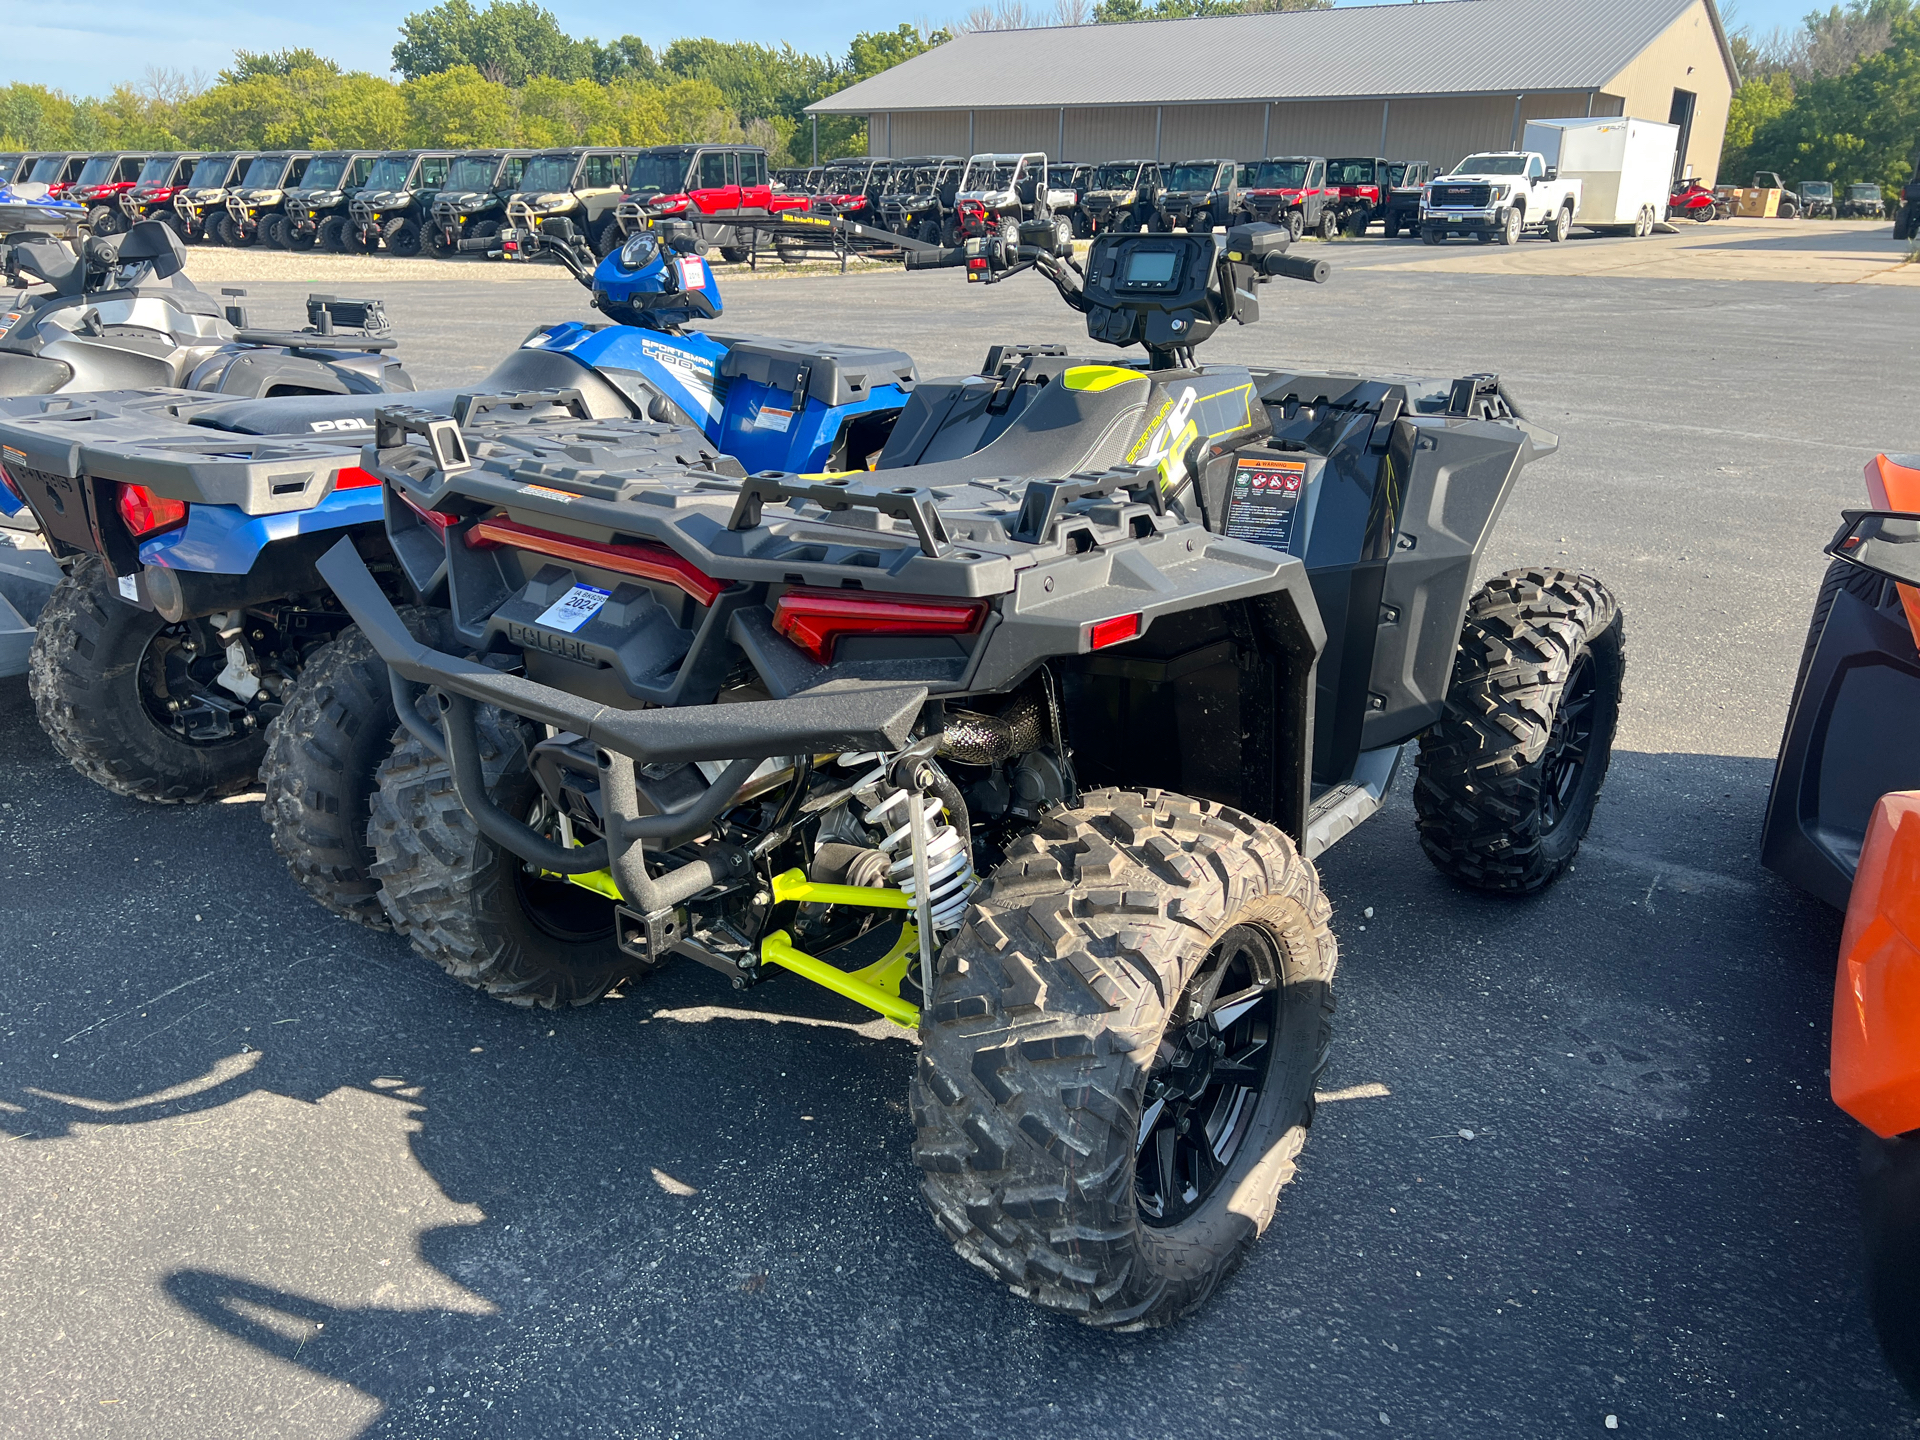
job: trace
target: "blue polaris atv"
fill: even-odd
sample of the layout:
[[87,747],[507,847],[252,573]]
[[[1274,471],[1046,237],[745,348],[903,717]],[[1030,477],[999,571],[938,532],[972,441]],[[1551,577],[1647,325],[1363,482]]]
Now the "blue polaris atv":
[[[396,600],[412,598],[388,547],[382,496],[371,475],[354,464],[315,463],[293,440],[373,440],[375,395],[308,394],[244,399],[167,388],[91,394],[0,399],[7,448],[0,499],[30,509],[66,574],[42,612],[29,663],[29,685],[54,746],[87,776],[117,793],[157,802],[194,802],[253,789],[270,742],[267,732],[310,656],[349,624],[313,562],[343,535],[355,538]],[[608,324],[556,323],[533,334],[469,392],[412,392],[410,406],[464,423],[503,408],[519,417],[642,420],[700,436],[697,453],[738,470],[831,471],[960,455],[993,441],[1047,378],[1024,351],[995,351],[989,374],[940,392],[945,423],[899,434],[895,423],[917,390],[914,362],[899,351],[701,332],[723,310],[719,288],[690,231],[672,226],[640,232],[592,269],[575,265]],[[346,853],[363,849],[365,797],[340,799],[301,766],[301,738],[285,735],[268,775],[311,833],[327,828]],[[81,421],[91,441],[135,439],[157,460],[193,455],[245,460],[245,482],[181,486],[157,471],[106,480],[76,442]],[[321,866],[323,899],[372,919],[381,913],[362,860]]]

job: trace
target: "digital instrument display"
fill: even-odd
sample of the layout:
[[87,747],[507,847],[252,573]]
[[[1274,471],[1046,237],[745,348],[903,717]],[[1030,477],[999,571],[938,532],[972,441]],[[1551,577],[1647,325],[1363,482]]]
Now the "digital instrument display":
[[1136,249],[1128,257],[1122,284],[1129,286],[1143,285],[1158,286],[1166,285],[1174,279],[1180,256],[1176,250],[1150,250]]

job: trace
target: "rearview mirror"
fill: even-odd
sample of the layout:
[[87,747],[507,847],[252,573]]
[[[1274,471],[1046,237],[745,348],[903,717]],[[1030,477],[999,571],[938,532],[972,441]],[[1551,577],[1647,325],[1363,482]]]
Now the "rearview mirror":
[[1545,171],[1544,177],[1546,181],[1551,182],[1556,181],[1558,177],[1558,172],[1557,167],[1549,166]]
[[1895,581],[1920,586],[1920,514],[1906,514],[1880,511],[1844,511],[1842,528],[1827,549],[1828,554]]

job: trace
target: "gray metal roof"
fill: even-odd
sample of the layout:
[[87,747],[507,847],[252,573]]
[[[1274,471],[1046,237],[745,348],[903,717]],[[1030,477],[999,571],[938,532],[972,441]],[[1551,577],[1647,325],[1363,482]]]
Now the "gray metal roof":
[[[1698,0],[1430,0],[1298,12],[963,34],[911,60],[806,107],[814,113],[839,113],[1310,99],[1349,99],[1594,90],[1618,74]],[[1736,73],[1713,0],[1704,0],[1731,77]]]

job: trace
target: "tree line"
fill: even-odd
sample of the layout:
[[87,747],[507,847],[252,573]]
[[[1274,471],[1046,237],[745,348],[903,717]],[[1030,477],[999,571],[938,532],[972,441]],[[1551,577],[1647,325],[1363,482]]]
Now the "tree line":
[[1809,15],[1801,27],[1757,35],[1745,29],[1729,37],[1743,82],[1733,97],[1721,167],[1723,181],[1745,184],[1757,170],[1778,172],[1790,185],[1806,179],[1877,183],[1892,190],[1904,184],[1914,172],[1920,140],[1920,6],[1913,0],[1852,0]]

